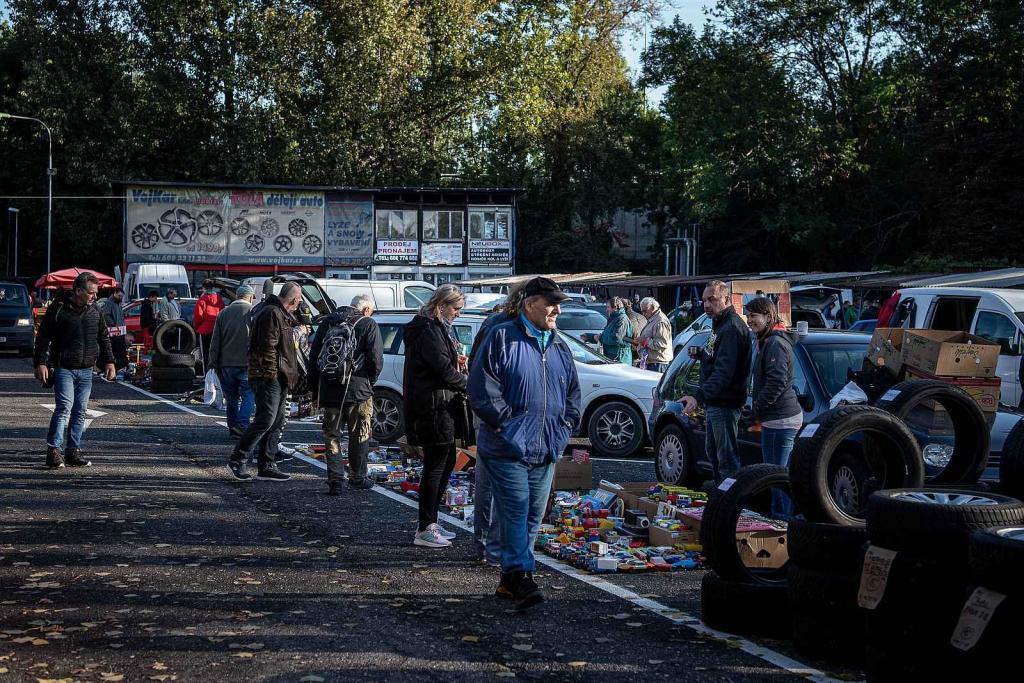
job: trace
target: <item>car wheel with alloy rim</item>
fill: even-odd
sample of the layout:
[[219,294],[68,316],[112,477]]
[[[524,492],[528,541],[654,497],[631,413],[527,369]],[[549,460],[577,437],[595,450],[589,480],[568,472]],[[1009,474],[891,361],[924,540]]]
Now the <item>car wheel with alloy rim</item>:
[[668,425],[659,432],[655,444],[656,479],[660,482],[675,486],[681,486],[686,485],[691,475],[691,457],[685,435],[680,427],[676,425]]
[[391,442],[395,441],[404,434],[404,416],[402,410],[402,399],[393,391],[377,388],[374,392],[373,401],[374,408],[373,423],[373,437],[380,442]]
[[588,423],[588,434],[593,448],[600,455],[608,457],[619,457],[632,455],[642,448],[644,435],[644,426],[643,417],[637,409],[627,403],[619,401],[611,401],[600,406],[593,412]]

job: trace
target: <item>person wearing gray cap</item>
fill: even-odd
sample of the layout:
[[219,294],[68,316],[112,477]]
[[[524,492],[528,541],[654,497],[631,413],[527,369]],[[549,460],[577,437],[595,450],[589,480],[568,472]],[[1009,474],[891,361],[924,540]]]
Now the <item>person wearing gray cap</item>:
[[238,439],[248,426],[255,408],[255,396],[249,383],[247,368],[252,303],[254,296],[253,287],[242,285],[236,289],[236,299],[217,316],[210,344],[209,365],[216,371],[226,399],[226,419],[231,439]]

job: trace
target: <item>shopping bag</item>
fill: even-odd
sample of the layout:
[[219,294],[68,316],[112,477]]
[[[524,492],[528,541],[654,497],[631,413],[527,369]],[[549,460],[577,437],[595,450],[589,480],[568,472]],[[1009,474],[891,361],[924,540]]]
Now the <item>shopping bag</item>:
[[204,404],[212,406],[216,404],[222,396],[222,391],[216,371],[210,368],[205,375],[203,400]]

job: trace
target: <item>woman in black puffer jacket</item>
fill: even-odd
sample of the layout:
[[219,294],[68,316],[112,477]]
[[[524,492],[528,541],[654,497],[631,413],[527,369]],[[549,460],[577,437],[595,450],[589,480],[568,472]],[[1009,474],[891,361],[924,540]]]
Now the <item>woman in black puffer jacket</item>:
[[463,435],[465,395],[467,384],[466,359],[450,324],[459,316],[466,300],[460,289],[453,285],[443,285],[436,289],[430,300],[404,329],[405,354],[403,388],[407,439],[411,445],[423,447],[424,462],[419,491],[419,527],[414,539],[414,545],[437,548],[449,546],[455,534],[436,524],[440,499],[446,489],[455,461],[455,440]]

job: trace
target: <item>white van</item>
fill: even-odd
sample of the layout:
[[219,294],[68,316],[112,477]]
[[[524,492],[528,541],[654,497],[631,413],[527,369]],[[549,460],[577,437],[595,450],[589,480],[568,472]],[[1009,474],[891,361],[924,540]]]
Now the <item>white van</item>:
[[416,309],[428,302],[436,286],[426,281],[404,280],[351,280],[335,278],[322,279],[317,277],[317,282],[327,293],[337,306],[349,306],[354,297],[360,294],[368,294],[374,298],[376,310]]
[[968,332],[998,344],[1002,347],[997,369],[1001,382],[1001,402],[1014,407],[1019,405],[1021,397],[1021,386],[1019,377],[1021,358],[1024,347],[1024,291],[1012,289],[989,289],[962,287],[924,287],[900,289],[901,297],[891,326]]
[[175,289],[179,298],[192,298],[187,272],[183,265],[173,264],[147,263],[131,263],[128,267],[123,283],[126,299],[130,301],[145,298],[149,291],[157,291],[161,297],[165,296],[168,289]]

